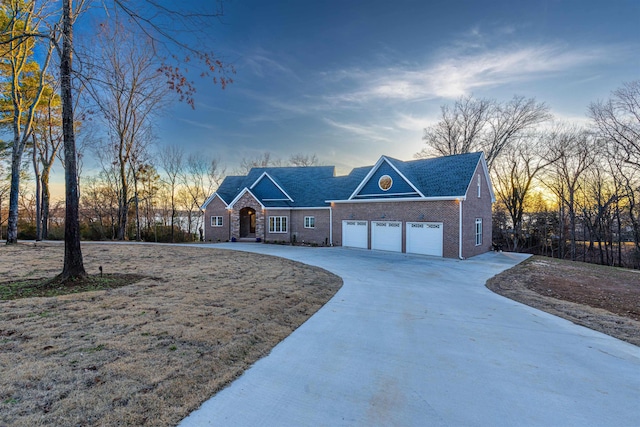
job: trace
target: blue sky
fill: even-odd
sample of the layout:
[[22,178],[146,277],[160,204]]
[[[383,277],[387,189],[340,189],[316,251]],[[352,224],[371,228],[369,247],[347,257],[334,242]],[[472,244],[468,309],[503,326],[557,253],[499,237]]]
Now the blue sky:
[[323,164],[336,165],[342,174],[355,167],[374,163],[382,154],[406,160],[423,148],[422,129],[437,120],[440,106],[467,94],[506,101],[516,94],[546,102],[558,119],[584,121],[588,103],[605,98],[622,83],[640,78],[640,0],[576,1],[531,0],[527,1],[402,1],[293,1],[233,0],[225,3],[225,17],[210,29],[211,48],[236,68],[235,82],[224,91],[199,80],[195,111],[185,104],[175,103],[157,126],[158,145],[180,144],[188,151],[218,156],[231,172],[243,157],[253,158],[268,150],[273,156],[285,158],[294,153],[316,154]]

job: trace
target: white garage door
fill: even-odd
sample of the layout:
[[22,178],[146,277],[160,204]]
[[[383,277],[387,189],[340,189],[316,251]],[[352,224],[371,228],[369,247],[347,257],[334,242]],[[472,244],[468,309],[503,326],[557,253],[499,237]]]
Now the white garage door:
[[430,222],[406,222],[406,252],[411,253],[438,256],[443,256],[443,224]]
[[371,235],[372,243],[371,245],[372,249],[398,252],[402,251],[402,222],[384,221],[372,221],[372,228]]
[[346,220],[342,222],[342,245],[346,247],[364,248],[368,248],[368,221]]

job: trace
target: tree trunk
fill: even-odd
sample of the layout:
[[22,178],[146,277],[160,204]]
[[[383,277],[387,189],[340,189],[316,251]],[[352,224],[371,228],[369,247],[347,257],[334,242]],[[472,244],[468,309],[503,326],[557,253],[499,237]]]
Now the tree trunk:
[[35,189],[35,199],[36,221],[36,235],[35,240],[40,241],[42,240],[41,207],[41,195],[42,191],[41,186],[41,178],[37,156],[37,142],[35,137],[32,138],[33,146],[32,159],[33,165],[36,188]]
[[0,240],[3,239],[2,222],[3,224],[2,217],[2,210],[3,198],[1,193],[0,196]]
[[6,244],[13,244],[17,243],[18,225],[19,196],[20,174],[20,166],[23,149],[24,146],[19,142],[17,138],[14,138],[12,154],[11,181],[10,191],[9,212],[7,227],[7,235]]
[[138,180],[137,175],[138,174],[134,173],[134,198],[135,206],[136,228],[136,241],[140,241],[141,239],[140,215],[139,209],[138,186]]
[[126,181],[126,177],[122,178],[121,187],[122,185],[119,204],[118,219],[118,225],[117,240],[126,240],[127,236],[126,227],[127,227],[128,213],[129,204],[128,195],[128,185]]
[[622,255],[622,244],[623,246],[622,237],[622,225],[620,211],[619,203],[619,199],[616,199],[616,212],[615,217],[616,215],[617,235],[617,252],[618,266],[623,268]]
[[41,206],[42,204],[41,211],[42,237],[42,239],[47,239],[48,237],[49,214],[50,206],[50,197],[49,182],[50,168],[45,167],[42,172],[41,179],[41,189],[42,195]]
[[73,96],[72,89],[72,54],[73,50],[72,41],[73,34],[72,25],[72,0],[63,0],[63,25],[62,32],[63,42],[60,66],[62,115],[65,173],[65,250],[63,270],[61,274],[63,280],[86,276],[86,272],[84,268],[80,240],[79,201],[76,150],[74,130]]
[[570,189],[568,209],[569,209],[569,217],[570,231],[569,229],[570,237],[570,256],[572,261],[576,261],[576,216],[574,208],[575,204],[574,197],[574,192]]
[[171,228],[170,235],[171,239],[171,243],[174,243],[174,220],[176,211],[175,210],[175,203],[174,198],[172,193],[171,202],[171,219],[170,224]]

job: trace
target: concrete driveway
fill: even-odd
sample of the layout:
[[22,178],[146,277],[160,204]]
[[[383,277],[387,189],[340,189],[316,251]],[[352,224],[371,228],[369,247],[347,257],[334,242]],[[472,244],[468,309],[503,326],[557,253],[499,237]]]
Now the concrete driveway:
[[312,248],[232,243],[214,247],[266,253],[320,266],[341,276],[345,285],[323,308],[240,377],[181,422],[180,426],[565,426],[637,426],[640,422],[640,348],[496,295],[484,287],[485,280],[523,260],[525,256],[505,253],[490,253],[465,261],[451,260],[341,248]]

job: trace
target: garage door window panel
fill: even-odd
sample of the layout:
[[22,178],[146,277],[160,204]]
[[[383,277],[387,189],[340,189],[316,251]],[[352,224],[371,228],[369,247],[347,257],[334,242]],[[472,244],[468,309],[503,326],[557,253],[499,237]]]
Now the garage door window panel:
[[346,247],[354,247],[368,249],[368,221],[346,220],[342,222],[342,245]]
[[372,249],[397,252],[402,252],[402,223],[395,221],[374,221],[372,224]]
[[406,225],[406,252],[411,253],[441,257],[443,254],[443,229],[444,225],[442,223],[422,222],[408,222]]

